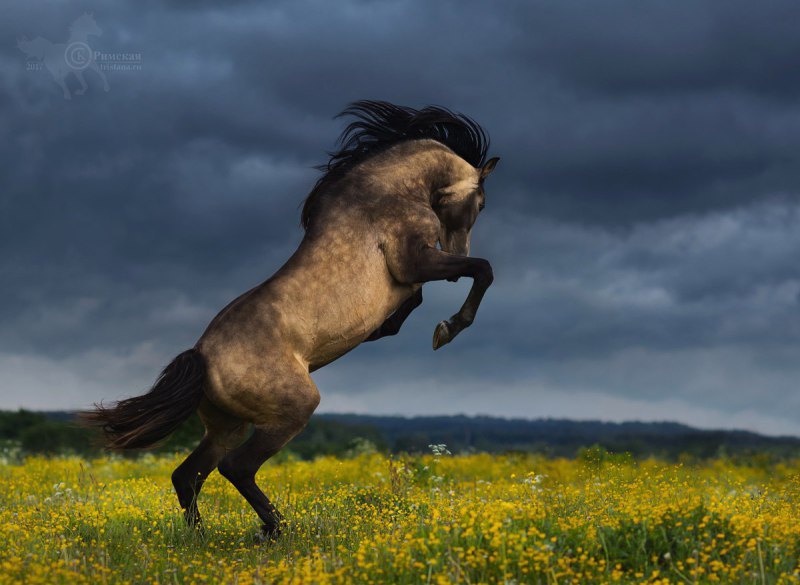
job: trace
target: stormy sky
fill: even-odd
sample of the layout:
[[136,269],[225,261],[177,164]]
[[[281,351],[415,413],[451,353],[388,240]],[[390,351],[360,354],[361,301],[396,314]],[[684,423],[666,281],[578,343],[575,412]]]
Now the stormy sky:
[[[800,435],[800,38],[797,2],[550,2],[379,1],[193,2],[14,2],[5,2],[0,37],[0,408],[74,408],[143,392],[170,358],[193,344],[222,305],[275,272],[301,240],[298,205],[310,189],[343,124],[331,117],[355,99],[382,99],[416,107],[437,103],[470,115],[486,128],[501,162],[487,183],[487,206],[473,233],[473,254],[491,259],[496,277],[473,327],[436,354],[430,349],[433,327],[460,307],[470,282],[427,284],[424,304],[410,317],[399,336],[367,344],[313,375],[322,393],[321,411],[401,414],[478,413],[507,416],[663,420]],[[139,68],[107,71],[109,92],[91,69],[83,72],[89,88],[80,96],[76,77],[68,75],[69,101],[41,61],[18,48],[19,37],[66,44],[71,24],[88,10],[103,33],[85,40],[110,63],[140,55]]]

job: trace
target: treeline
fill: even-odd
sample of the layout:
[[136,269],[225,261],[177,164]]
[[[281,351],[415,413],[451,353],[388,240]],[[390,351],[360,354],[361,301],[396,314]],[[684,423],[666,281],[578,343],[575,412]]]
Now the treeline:
[[[675,423],[615,423],[550,419],[531,420],[457,416],[437,417],[381,417],[327,414],[315,416],[304,431],[289,444],[284,453],[308,460],[323,454],[342,456],[370,450],[398,453],[428,452],[431,444],[446,444],[451,452],[533,452],[551,456],[575,457],[580,456],[602,457],[606,454],[627,454],[636,459],[653,456],[669,460],[726,457],[768,461],[800,457],[800,437],[769,437],[750,432],[701,430]],[[21,454],[72,454],[93,455],[102,452],[102,438],[98,432],[79,426],[71,412],[34,412],[22,410],[16,412],[0,411],[0,444],[6,451]],[[155,452],[169,452],[191,450],[204,433],[199,419],[192,417]]]
[[800,437],[772,437],[744,431],[704,430],[673,422],[632,422],[616,423],[597,421],[578,421],[563,419],[506,419],[486,416],[388,417],[338,414],[325,415],[328,419],[345,425],[357,423],[377,428],[391,451],[398,452],[414,452],[426,449],[429,444],[447,444],[452,451],[503,452],[536,452],[551,456],[573,457],[593,445],[612,453],[627,453],[638,459],[652,456],[676,461],[679,457],[704,459],[723,456],[766,456],[783,459],[800,457]]
[[[37,412],[20,410],[15,412],[9,411],[0,411],[0,448],[4,448],[6,452],[18,452],[22,454],[42,454],[51,455],[64,454],[97,455],[103,451],[103,436],[98,430],[87,428],[79,424],[74,412]],[[311,459],[320,455],[344,455],[362,450],[386,451],[388,447],[379,430],[374,427],[356,422],[341,423],[316,416],[301,434],[292,441],[289,452],[302,459]],[[204,429],[198,417],[194,415],[163,443],[150,451],[161,452],[187,451],[194,448],[203,436]]]

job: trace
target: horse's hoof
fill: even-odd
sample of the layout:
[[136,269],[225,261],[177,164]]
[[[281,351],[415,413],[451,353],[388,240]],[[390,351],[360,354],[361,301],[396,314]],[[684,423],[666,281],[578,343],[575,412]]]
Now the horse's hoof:
[[449,328],[447,321],[442,321],[436,326],[433,337],[433,349],[436,350],[448,343],[451,339]]
[[256,535],[256,541],[260,544],[266,544],[273,543],[278,540],[282,532],[283,527],[283,523],[280,522],[275,524],[263,524],[260,531]]
[[205,535],[205,527],[202,520],[199,516],[188,516],[184,519],[188,528],[192,530],[202,537],[206,536]]

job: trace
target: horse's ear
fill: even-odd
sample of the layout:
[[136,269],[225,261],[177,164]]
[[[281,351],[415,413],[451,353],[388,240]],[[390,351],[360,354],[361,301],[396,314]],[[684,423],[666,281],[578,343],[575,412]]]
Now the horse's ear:
[[494,169],[496,165],[499,161],[499,157],[494,157],[487,161],[485,165],[481,168],[480,175],[480,180],[483,181]]

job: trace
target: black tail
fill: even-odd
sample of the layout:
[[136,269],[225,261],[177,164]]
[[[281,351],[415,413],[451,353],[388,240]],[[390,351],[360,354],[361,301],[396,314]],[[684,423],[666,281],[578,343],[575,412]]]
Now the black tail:
[[197,410],[204,393],[207,371],[205,359],[196,349],[190,349],[180,354],[163,370],[150,391],[144,395],[121,400],[112,407],[105,407],[101,404],[95,404],[95,410],[81,413],[80,418],[86,424],[102,428],[107,440],[106,448],[114,450],[135,449],[151,447],[167,437]]

